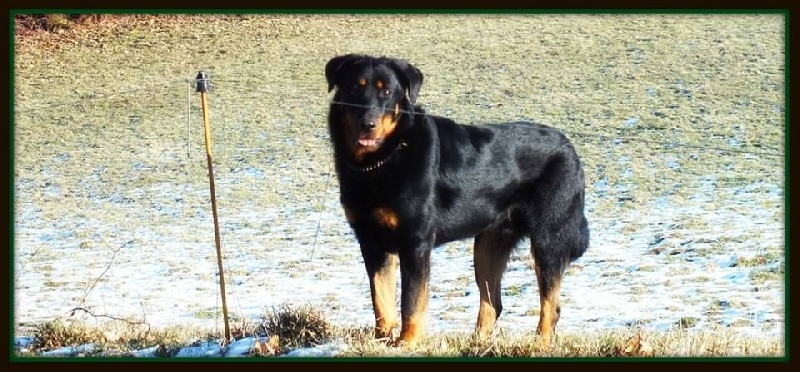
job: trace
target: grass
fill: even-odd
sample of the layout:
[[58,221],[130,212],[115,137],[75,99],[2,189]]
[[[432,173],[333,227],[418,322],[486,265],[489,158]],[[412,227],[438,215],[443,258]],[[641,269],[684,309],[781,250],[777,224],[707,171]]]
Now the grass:
[[329,324],[320,310],[308,306],[300,308],[284,305],[268,314],[263,319],[262,326],[265,334],[277,337],[280,341],[280,345],[287,348],[292,347],[310,347],[317,346],[329,340],[333,332],[333,326]]
[[[84,258],[97,260],[100,270],[108,259],[96,251],[105,241],[152,240],[152,257],[171,248],[164,240],[193,244],[203,237],[184,226],[206,226],[207,183],[198,98],[187,84],[201,69],[209,72],[216,87],[209,100],[213,133],[218,195],[227,241],[264,262],[309,236],[289,223],[285,237],[264,239],[275,223],[249,217],[253,209],[289,208],[278,220],[294,222],[295,213],[321,210],[334,187],[325,119],[328,98],[323,73],[324,62],[338,53],[361,52],[406,57],[426,74],[419,101],[429,110],[469,124],[523,119],[539,121],[563,129],[574,142],[584,164],[594,226],[606,227],[604,220],[623,225],[619,233],[630,237],[649,227],[650,220],[625,219],[626,212],[691,206],[708,213],[733,210],[743,215],[766,210],[783,220],[782,206],[767,188],[746,191],[750,185],[777,185],[783,193],[785,31],[781,15],[297,15],[111,16],[91,18],[69,15],[16,19],[14,55],[14,156],[19,231],[46,227],[56,231],[55,243],[18,243],[15,252],[23,279],[59,290],[86,286],[62,280],[51,264],[69,257],[85,270]],[[600,334],[563,334],[552,351],[533,348],[530,339],[505,336],[479,343],[462,334],[433,335],[413,354],[445,356],[622,356],[640,331],[634,328]],[[735,335],[677,331],[663,334],[642,333],[654,356],[782,355],[782,340],[743,339]],[[765,251],[735,264],[750,269],[750,280],[766,287],[778,287],[784,278],[783,247],[762,240],[780,232],[761,230],[739,238],[714,237],[704,254],[728,253],[734,244]],[[123,330],[125,343],[108,336],[104,349],[163,345],[162,355],[170,355],[177,347],[208,336],[208,331],[177,328],[170,330]],[[691,241],[718,226],[695,212],[675,217],[676,226],[660,227],[676,242]],[[329,337],[348,341],[352,356],[396,353],[368,339],[368,329],[332,329]],[[54,325],[34,331],[48,341],[40,349],[100,338],[92,328],[71,328]],[[638,267],[644,274],[664,265],[676,265],[676,275],[698,271],[684,266],[683,249],[674,244],[659,248],[660,265]],[[208,255],[186,250],[180,263],[164,272],[169,280],[198,274],[194,263],[206,261]],[[305,263],[286,263],[287,277],[301,277]],[[629,279],[638,273],[608,270],[608,279]],[[752,202],[731,205],[741,192]],[[285,288],[271,283],[282,278],[265,277],[271,288]],[[208,307],[199,307],[198,316],[209,317]],[[669,201],[664,207],[653,207],[660,198]],[[350,239],[335,248],[352,249]],[[507,290],[515,296],[523,288],[519,286]],[[43,271],[53,278],[33,277]],[[202,278],[214,281],[210,270]],[[674,288],[686,285],[676,278]]]
[[[35,159],[57,155],[58,146],[42,152],[43,141],[82,143],[95,150],[86,154],[86,168],[108,163],[107,150],[135,153],[145,150],[155,158],[142,161],[167,171],[130,181],[144,186],[162,183],[170,165],[151,162],[180,152],[175,143],[158,140],[165,136],[179,141],[186,134],[180,117],[186,110],[186,97],[179,80],[193,77],[200,68],[208,69],[217,86],[212,105],[219,158],[231,156],[226,148],[261,148],[276,164],[290,159],[324,165],[329,155],[324,125],[325,98],[320,69],[329,57],[348,50],[403,56],[419,66],[427,78],[420,99],[433,113],[448,113],[461,122],[484,122],[531,119],[558,126],[573,138],[586,165],[589,188],[599,181],[630,186],[627,193],[611,190],[599,194],[598,209],[632,208],[646,203],[654,197],[672,192],[675,199],[694,193],[695,179],[718,167],[718,187],[736,187],[756,180],[782,184],[781,157],[747,157],[710,148],[781,153],[783,146],[783,58],[781,17],[770,15],[730,15],[638,16],[614,15],[530,16],[290,16],[217,16],[114,17],[92,23],[93,27],[69,27],[59,34],[37,34],[16,40],[16,96],[20,110],[73,101],[75,105],[16,116],[16,128],[31,139],[17,145],[17,166],[36,168]],[[294,199],[307,200],[324,185],[318,164],[302,186],[286,190]],[[78,124],[82,130],[65,133],[33,124],[44,121]],[[125,138],[100,130],[98,120],[129,126]],[[280,189],[267,189],[257,194],[267,205],[283,201]],[[104,174],[112,179],[130,177],[126,169],[110,166]],[[656,158],[668,156],[680,165],[664,178],[664,163]],[[156,87],[105,99],[89,99],[137,87]],[[203,174],[201,161],[181,171],[188,176]],[[235,190],[244,200],[256,195],[250,185]],[[623,149],[609,147],[603,135],[622,139]],[[263,144],[264,135],[293,140]],[[60,186],[74,189],[76,179],[64,179]],[[253,166],[253,159],[244,156],[239,167]],[[444,59],[439,58],[448,50],[463,51]],[[374,17],[384,26],[372,30]],[[469,26],[473,20],[484,24],[481,28]],[[682,148],[679,144],[698,145],[702,148]],[[631,118],[638,120],[632,127],[624,124]],[[191,142],[201,143],[203,137],[192,137]]]
[[95,344],[94,355],[113,356],[118,356],[127,352],[157,346],[162,349],[161,356],[168,356],[168,350],[174,351],[199,339],[214,339],[213,333],[207,331],[189,327],[172,326],[159,329],[152,329],[146,325],[112,321],[99,322],[95,324],[57,320],[28,325],[34,338],[32,344],[28,350],[15,354],[21,357],[34,357],[40,355],[42,351],[52,350],[64,347],[76,347],[87,344]]
[[[635,324],[628,329],[603,332],[595,334],[560,334],[551,346],[541,345],[534,335],[509,335],[496,331],[492,338],[480,340],[467,333],[448,333],[431,335],[423,339],[418,346],[411,349],[393,347],[373,338],[373,331],[368,328],[334,326],[328,323],[320,309],[307,306],[301,307],[286,305],[267,313],[260,324],[239,325],[234,330],[235,338],[252,337],[269,337],[274,350],[266,354],[255,345],[250,357],[278,356],[299,347],[309,347],[331,342],[347,345],[336,357],[440,357],[477,358],[495,357],[518,358],[564,357],[572,358],[663,357],[772,357],[784,355],[784,343],[780,340],[741,336],[730,332],[692,332],[683,328],[691,328],[698,319],[690,317],[683,318],[678,327],[668,332],[651,332],[640,330]],[[109,323],[92,327],[82,323],[66,323],[55,321],[33,326],[34,342],[31,348],[16,352],[16,357],[37,357],[44,351],[65,347],[75,347],[90,343],[96,345],[92,351],[81,355],[85,357],[112,356],[126,356],[133,351],[156,346],[158,357],[172,357],[183,347],[194,345],[203,340],[220,342],[214,332],[181,327],[158,330],[129,325],[121,327],[119,323]]]

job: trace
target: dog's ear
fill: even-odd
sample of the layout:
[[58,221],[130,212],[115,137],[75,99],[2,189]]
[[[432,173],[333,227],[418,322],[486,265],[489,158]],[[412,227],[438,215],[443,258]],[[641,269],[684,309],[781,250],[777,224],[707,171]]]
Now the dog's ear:
[[362,56],[354,54],[348,54],[346,55],[338,56],[331,59],[326,65],[325,69],[325,73],[328,83],[328,93],[332,90],[338,81],[340,73],[343,71],[346,66],[351,64],[358,59],[362,58]]
[[408,93],[408,97],[411,103],[415,105],[424,77],[420,70],[406,61],[397,59],[390,61],[390,65],[400,78],[401,76],[401,81],[407,89]]

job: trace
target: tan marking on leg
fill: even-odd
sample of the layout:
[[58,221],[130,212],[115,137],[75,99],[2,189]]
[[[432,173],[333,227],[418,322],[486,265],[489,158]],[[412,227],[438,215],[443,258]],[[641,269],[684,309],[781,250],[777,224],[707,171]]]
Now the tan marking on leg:
[[545,345],[550,345],[555,332],[556,325],[559,319],[560,293],[561,278],[552,278],[551,284],[550,288],[544,288],[544,282],[538,262],[534,261],[534,267],[536,274],[539,289],[540,303],[540,316],[537,331],[541,338],[541,343]]
[[427,308],[429,296],[429,290],[428,285],[426,282],[423,287],[417,292],[418,296],[416,300],[416,306],[412,314],[407,319],[403,319],[402,328],[398,342],[400,345],[408,347],[414,347],[422,338],[424,334],[425,322],[425,316]]
[[399,224],[399,220],[396,213],[392,209],[385,207],[379,207],[373,210],[373,216],[378,223],[392,230],[396,230]]
[[501,292],[501,279],[511,252],[508,242],[501,240],[495,232],[487,231],[475,238],[473,253],[475,276],[476,282],[479,288],[480,300],[479,308],[475,331],[476,335],[482,338],[490,336],[492,332],[502,307]]
[[543,343],[548,344],[550,343],[555,332],[555,328],[559,317],[558,310],[559,304],[560,282],[556,281],[553,285],[548,293],[540,299],[541,309],[540,320],[537,328],[537,332],[541,337]]
[[476,325],[476,332],[479,337],[487,337],[491,335],[497,318],[497,315],[495,307],[498,296],[498,291],[499,284],[494,279],[492,263],[488,254],[489,247],[484,244],[475,244],[474,251],[474,265],[476,281],[479,288],[480,301],[479,306],[479,310]]
[[376,271],[370,279],[371,292],[376,323],[375,332],[377,338],[391,338],[393,329],[397,328],[398,324],[396,310],[396,291],[398,258],[397,254],[387,254],[385,264],[381,269]]

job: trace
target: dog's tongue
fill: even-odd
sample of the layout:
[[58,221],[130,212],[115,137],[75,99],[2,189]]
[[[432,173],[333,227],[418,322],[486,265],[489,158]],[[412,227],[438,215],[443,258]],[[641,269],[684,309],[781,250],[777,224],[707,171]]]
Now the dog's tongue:
[[359,138],[358,143],[362,146],[369,147],[373,147],[375,146],[376,142],[374,138]]

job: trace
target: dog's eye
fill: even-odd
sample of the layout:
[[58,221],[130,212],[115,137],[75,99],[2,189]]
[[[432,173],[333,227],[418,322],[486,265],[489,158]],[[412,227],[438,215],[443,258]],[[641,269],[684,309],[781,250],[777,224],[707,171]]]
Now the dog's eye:
[[382,98],[386,98],[390,97],[392,93],[391,90],[387,89],[383,89],[380,91],[380,95]]
[[361,85],[354,85],[351,90],[351,94],[358,96],[362,95],[364,91],[364,87]]

